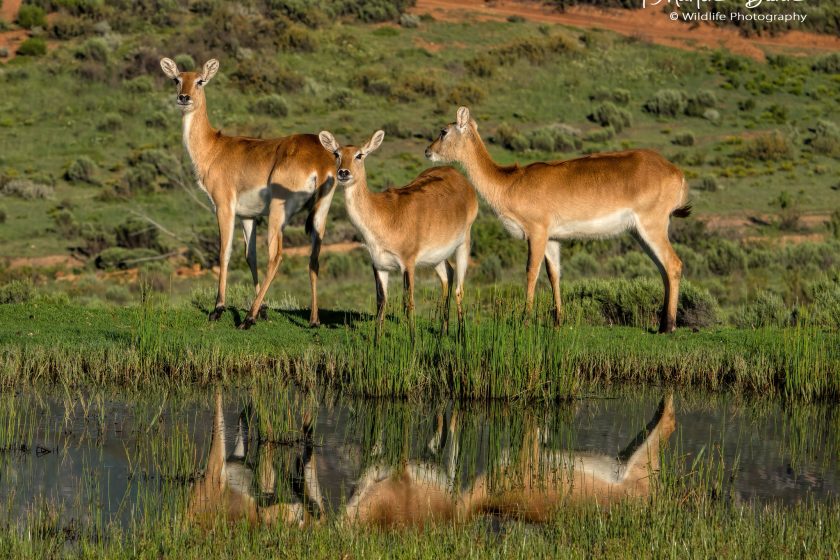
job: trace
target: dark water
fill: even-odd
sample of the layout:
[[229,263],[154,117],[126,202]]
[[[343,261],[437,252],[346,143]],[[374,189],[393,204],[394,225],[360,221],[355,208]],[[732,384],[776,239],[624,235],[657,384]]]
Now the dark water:
[[[663,394],[646,391],[614,398],[591,398],[568,404],[537,407],[440,403],[415,404],[356,400],[318,401],[285,389],[268,394],[245,391],[182,397],[148,396],[128,401],[94,395],[43,396],[34,394],[0,395],[0,516],[27,521],[45,506],[66,520],[101,526],[110,522],[128,527],[153,514],[178,516],[208,465],[214,422],[224,421],[224,465],[231,485],[263,507],[294,502],[305,479],[301,464],[313,465],[325,510],[337,512],[359,489],[359,480],[374,466],[424,464],[456,488],[467,489],[480,477],[505,471],[499,466],[518,454],[525,441],[536,441],[543,452],[569,451],[606,461],[632,451],[634,438],[653,420]],[[676,427],[664,452],[663,475],[703,471],[705,478],[720,482],[727,500],[750,502],[792,504],[804,499],[835,500],[840,492],[838,417],[835,406],[819,405],[786,409],[775,403],[745,403],[732,397],[692,394],[674,396]]]

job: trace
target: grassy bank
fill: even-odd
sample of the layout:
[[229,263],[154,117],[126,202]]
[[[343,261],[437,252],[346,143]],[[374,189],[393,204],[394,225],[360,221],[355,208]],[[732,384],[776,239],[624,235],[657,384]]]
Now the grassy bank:
[[271,311],[268,320],[247,333],[234,329],[235,316],[244,316],[244,310],[230,311],[220,323],[207,323],[204,313],[196,309],[153,304],[123,308],[89,308],[43,302],[0,306],[0,361],[0,384],[5,390],[29,384],[115,386],[134,389],[150,385],[172,386],[217,383],[238,384],[276,377],[291,380],[306,388],[331,388],[350,394],[371,396],[418,397],[432,394],[459,398],[560,399],[579,395],[608,385],[645,383],[669,386],[689,386],[806,400],[835,399],[840,393],[840,335],[835,331],[805,326],[782,329],[682,329],[670,336],[658,336],[638,327],[601,327],[586,325],[580,317],[569,317],[560,329],[548,324],[547,301],[542,300],[531,326],[524,327],[517,303],[491,298],[489,305],[470,308],[462,331],[453,325],[449,336],[439,337],[439,322],[432,311],[418,319],[416,343],[412,344],[405,322],[398,317],[387,320],[384,335],[377,345],[371,316],[356,312],[324,311],[324,326],[316,330],[306,328],[307,311]]

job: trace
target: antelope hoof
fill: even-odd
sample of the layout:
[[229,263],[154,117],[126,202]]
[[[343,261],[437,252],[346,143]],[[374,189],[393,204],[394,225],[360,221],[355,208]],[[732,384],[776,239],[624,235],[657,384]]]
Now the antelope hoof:
[[248,316],[243,321],[239,326],[238,328],[241,330],[247,330],[251,328],[256,322],[255,318]]
[[208,316],[208,321],[218,321],[223,314],[225,310],[225,306],[219,306],[214,309]]
[[262,305],[258,313],[258,318],[261,320],[267,320],[268,318],[268,308],[266,305]]
[[675,332],[676,328],[675,324],[670,322],[669,322],[664,324],[660,325],[659,330],[659,334],[669,334]]
[[309,327],[312,328],[319,328],[320,326],[320,321],[317,319],[311,319],[309,323]]

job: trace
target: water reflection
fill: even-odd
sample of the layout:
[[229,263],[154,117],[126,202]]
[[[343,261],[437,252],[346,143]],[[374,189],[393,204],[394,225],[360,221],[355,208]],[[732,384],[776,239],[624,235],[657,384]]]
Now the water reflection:
[[68,524],[103,527],[110,523],[129,529],[140,520],[162,516],[191,524],[206,525],[220,519],[299,526],[335,520],[347,524],[399,526],[450,520],[458,522],[487,515],[541,522],[559,505],[580,501],[606,503],[619,499],[648,497],[656,488],[652,474],[661,468],[664,479],[697,472],[695,462],[713,458],[720,463],[716,493],[734,500],[791,503],[806,499],[835,499],[840,489],[838,415],[835,406],[821,405],[785,409],[773,402],[745,403],[730,397],[684,394],[675,400],[650,393],[530,408],[493,403],[469,404],[339,400],[320,400],[285,387],[208,395],[147,397],[131,402],[98,396],[0,395],[0,522],[11,521],[25,528],[38,508],[47,503]]

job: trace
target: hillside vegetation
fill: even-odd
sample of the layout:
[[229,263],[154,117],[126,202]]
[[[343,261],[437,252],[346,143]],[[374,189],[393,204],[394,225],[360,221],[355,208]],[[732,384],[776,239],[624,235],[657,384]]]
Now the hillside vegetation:
[[[212,56],[221,60],[221,71],[207,89],[211,121],[226,133],[262,137],[330,129],[341,142],[361,142],[379,127],[387,131],[384,146],[368,163],[369,180],[375,188],[404,184],[429,165],[422,152],[441,125],[452,120],[458,104],[469,105],[494,158],[503,163],[561,159],[602,151],[652,146],[686,171],[696,217],[675,224],[673,234],[686,267],[685,276],[713,295],[739,324],[788,322],[795,307],[836,299],[840,214],[836,212],[840,183],[840,53],[797,58],[775,54],[765,64],[719,51],[678,52],[607,33],[520,22],[447,23],[403,12],[408,3],[347,1],[155,2],[41,0],[26,3],[17,25],[30,27],[35,47],[0,66],[0,247],[0,282],[10,294],[32,283],[83,301],[129,302],[139,293],[137,277],[121,272],[139,267],[147,285],[177,295],[214,285],[212,274],[181,282],[173,271],[196,263],[201,271],[215,265],[218,233],[204,194],[196,189],[181,141],[180,115],[174,104],[175,89],[158,68],[161,56],[173,57],[184,70],[196,67]],[[629,236],[615,241],[574,242],[564,245],[565,278],[657,278],[657,270]],[[510,237],[485,207],[474,227],[470,283],[520,283],[526,246]],[[325,306],[367,306],[372,292],[365,252],[325,256]],[[281,279],[271,291],[289,305],[308,299],[304,258],[284,260]],[[63,281],[56,281],[57,269],[11,263],[14,258],[71,254],[83,261]],[[358,240],[338,193],[330,214],[327,243]],[[748,232],[706,228],[712,216],[752,216]],[[286,245],[306,245],[302,214],[286,229]],[[246,282],[244,259],[236,250],[233,283]]]

